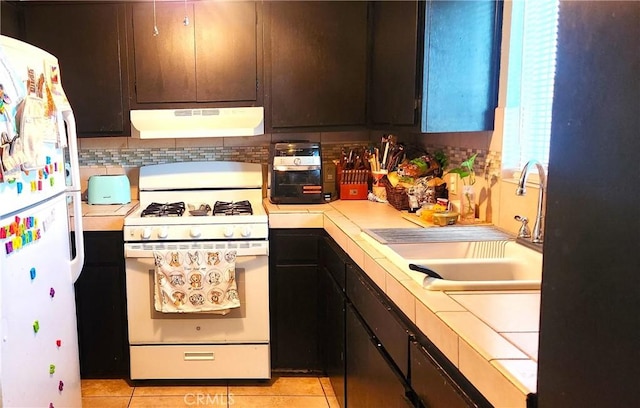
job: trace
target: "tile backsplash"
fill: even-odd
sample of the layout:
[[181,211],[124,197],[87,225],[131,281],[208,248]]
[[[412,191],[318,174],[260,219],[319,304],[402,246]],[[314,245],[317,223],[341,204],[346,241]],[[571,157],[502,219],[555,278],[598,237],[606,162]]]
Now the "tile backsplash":
[[[133,197],[137,197],[137,182],[139,167],[147,165],[191,161],[237,161],[266,164],[270,162],[270,145],[275,142],[289,140],[300,140],[319,141],[322,145],[322,161],[326,163],[341,158],[341,152],[369,145],[379,145],[380,140],[379,136],[365,132],[334,132],[330,133],[286,134],[261,135],[257,137],[245,138],[183,139],[140,140],[126,137],[80,139],[79,159],[84,191],[86,187],[86,179],[94,174],[124,173],[130,178]],[[427,135],[399,135],[399,140],[409,146],[415,146],[431,154],[441,149],[449,157],[449,168],[455,167],[474,153],[478,154],[474,167],[477,176],[482,179],[490,175],[499,175],[500,165],[500,153],[490,151],[482,136],[475,136],[470,143],[469,136],[449,135],[438,137]],[[468,140],[455,140],[463,137]]]
[[336,132],[329,133],[290,134],[264,135],[252,138],[183,139],[140,140],[129,138],[96,138],[80,140],[79,159],[81,166],[114,166],[137,167],[146,165],[188,161],[238,161],[268,164],[270,157],[270,145],[274,142],[286,140],[299,140],[320,141],[322,145],[323,162],[339,158],[342,148],[348,149],[369,144],[369,134],[365,132]]
[[221,146],[207,147],[185,147],[177,148],[173,147],[127,148],[87,149],[81,149],[79,153],[80,166],[116,166],[138,167],[146,165],[190,161],[239,161],[255,163],[266,163],[269,155],[269,145],[251,147],[247,146],[230,148]]

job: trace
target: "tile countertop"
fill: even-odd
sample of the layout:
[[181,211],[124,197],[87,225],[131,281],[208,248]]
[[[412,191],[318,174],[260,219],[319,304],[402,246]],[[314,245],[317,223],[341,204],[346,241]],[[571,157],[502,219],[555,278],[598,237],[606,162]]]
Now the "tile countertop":
[[540,291],[446,292],[425,290],[378,251],[376,245],[364,240],[360,234],[362,230],[372,228],[422,228],[401,217],[407,213],[398,211],[388,204],[359,200],[339,200],[328,204],[308,205],[273,205],[265,198],[264,205],[269,215],[270,228],[324,228],[332,237],[368,275],[459,369],[495,407],[525,407],[527,394],[536,392]]
[[[137,200],[132,200],[132,202],[127,204],[99,205],[91,205],[86,202],[82,201],[82,207],[83,227],[84,231],[122,231],[124,217],[129,214],[138,207],[139,203]],[[73,206],[69,206],[70,213],[73,218],[74,215]]]

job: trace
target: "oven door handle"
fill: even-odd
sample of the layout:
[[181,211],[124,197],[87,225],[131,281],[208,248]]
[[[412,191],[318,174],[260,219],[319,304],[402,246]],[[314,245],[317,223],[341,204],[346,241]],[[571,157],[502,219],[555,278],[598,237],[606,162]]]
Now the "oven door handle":
[[240,242],[204,243],[180,244],[152,243],[125,243],[124,248],[125,258],[153,258],[154,252],[177,251],[223,251],[236,250],[236,257],[249,256],[268,256],[269,246],[267,241],[242,241]]

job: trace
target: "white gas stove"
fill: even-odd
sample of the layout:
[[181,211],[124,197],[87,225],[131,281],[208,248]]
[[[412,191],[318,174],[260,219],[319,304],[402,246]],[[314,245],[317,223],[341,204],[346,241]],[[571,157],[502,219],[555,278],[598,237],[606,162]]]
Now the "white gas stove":
[[[124,219],[124,229],[128,327],[131,379],[270,379],[269,281],[268,256],[268,219],[262,204],[262,166],[257,164],[230,162],[186,162],[141,167],[139,180],[140,208]],[[171,274],[171,300],[194,302],[214,292],[202,290],[202,280],[230,276],[229,282],[235,281],[240,305],[223,314],[194,310],[171,313],[158,309],[159,291],[155,275],[158,256],[162,259],[171,254]],[[224,271],[219,264],[221,258],[234,263],[232,270],[227,262]],[[174,299],[175,290],[184,290],[183,296]],[[222,298],[215,296],[211,302]]]
[[139,182],[140,205],[138,210],[126,217],[124,221],[124,242],[224,240],[268,239],[268,218],[262,204],[262,168],[261,164],[230,162],[184,162],[141,167]]

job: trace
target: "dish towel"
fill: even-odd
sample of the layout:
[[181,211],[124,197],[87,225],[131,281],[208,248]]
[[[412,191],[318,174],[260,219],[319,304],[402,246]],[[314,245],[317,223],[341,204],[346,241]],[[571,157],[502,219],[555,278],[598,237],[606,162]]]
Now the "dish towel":
[[222,251],[208,251],[204,250],[188,251],[169,251],[154,251],[155,267],[155,310],[164,313],[193,313],[210,312],[222,314],[226,314],[232,309],[240,306],[240,302],[237,289],[235,273],[236,250]]

